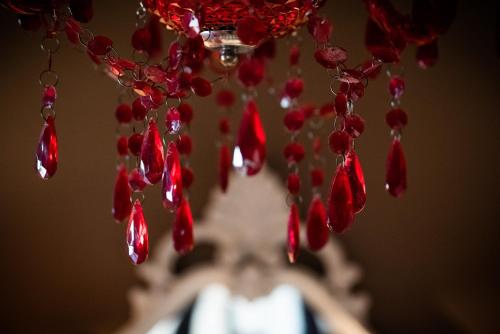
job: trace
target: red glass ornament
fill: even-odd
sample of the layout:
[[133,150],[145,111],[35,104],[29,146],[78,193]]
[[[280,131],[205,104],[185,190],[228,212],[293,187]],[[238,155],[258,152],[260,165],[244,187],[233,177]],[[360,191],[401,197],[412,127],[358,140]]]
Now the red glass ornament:
[[45,87],[44,88],[42,99],[42,106],[47,107],[52,107],[57,97],[57,92],[55,87],[50,85]]
[[196,77],[191,80],[191,87],[194,93],[199,96],[201,97],[205,97],[211,94],[212,92],[212,86],[210,82],[200,77]]
[[326,210],[323,203],[319,197],[314,197],[311,202],[309,207],[308,212],[306,223],[306,232],[309,248],[314,251],[318,251],[324,247],[328,241],[329,237],[329,230],[327,224],[327,217]]
[[149,110],[148,109],[143,103],[140,97],[138,97],[133,101],[132,106],[132,111],[134,118],[135,119],[139,121],[140,120],[144,120],[144,119],[147,114]]
[[233,92],[229,90],[222,90],[217,93],[216,98],[216,102],[219,106],[228,108],[232,106],[235,102],[235,97]]
[[296,173],[292,173],[288,175],[287,180],[287,187],[289,191],[292,195],[296,195],[299,193],[300,189],[300,176]]
[[142,263],[147,259],[149,250],[148,227],[143,213],[143,209],[140,201],[136,200],[133,206],[132,212],[130,216],[127,228],[127,240],[128,252],[129,256],[133,263],[137,265]]
[[317,49],[314,54],[314,56],[317,62],[324,67],[330,69],[335,69],[339,65],[344,63],[348,58],[346,50],[342,48],[338,47],[326,47],[328,48]]
[[219,184],[222,192],[226,192],[228,186],[229,180],[229,175],[231,163],[231,157],[229,147],[226,145],[222,145],[219,150],[219,164],[218,168]]
[[333,30],[333,26],[331,22],[327,18],[321,17],[311,18],[308,24],[309,31],[317,43],[323,44],[328,42],[330,40]]
[[407,44],[404,41],[396,35],[391,35],[391,36],[381,29],[373,20],[369,19],[367,23],[365,37],[365,44],[369,52],[371,52],[374,58],[386,63],[395,63],[399,62],[401,52]]
[[124,156],[128,154],[128,138],[125,136],[120,136],[117,141],[117,151],[120,156]]
[[345,166],[347,173],[349,177],[353,199],[353,210],[355,214],[360,212],[364,208],[366,201],[366,187],[365,183],[364,176],[359,158],[353,149],[346,156]]
[[300,96],[303,90],[304,86],[303,80],[297,78],[293,78],[288,80],[285,85],[284,91],[287,96],[291,98],[296,98]]
[[166,129],[169,134],[175,134],[180,130],[181,126],[181,118],[179,110],[175,107],[170,107],[167,111],[165,115],[165,123]]
[[328,103],[321,106],[321,107],[319,112],[321,116],[326,117],[333,117],[335,113],[335,105],[332,103]]
[[382,62],[380,62],[372,60],[367,60],[362,64],[361,68],[363,75],[363,76],[367,77],[370,79],[376,79],[380,73],[382,68]]
[[260,59],[250,58],[249,59],[243,60],[240,64],[238,68],[238,78],[243,85],[249,87],[257,86],[261,82],[264,77],[265,68],[263,63]]
[[354,219],[353,200],[349,177],[346,168],[340,165],[338,167],[332,183],[330,194],[328,201],[328,226],[333,232],[341,233],[351,226]]
[[336,130],[331,133],[328,139],[329,139],[329,146],[332,152],[338,154],[345,154],[350,150],[351,144],[351,138],[347,132],[345,131],[340,130]]
[[407,187],[407,175],[406,162],[402,146],[400,140],[394,138],[393,142],[388,155],[386,165],[386,181],[385,185],[386,189],[391,195],[395,197],[399,197],[406,191]]
[[304,116],[303,112],[300,111],[302,110],[294,110],[287,112],[284,118],[284,123],[287,129],[292,132],[297,131],[299,131],[302,127],[304,123]]
[[182,173],[179,155],[176,146],[174,142],[169,142],[166,153],[163,173],[162,188],[162,202],[164,207],[168,209],[173,210],[179,207],[183,198]]
[[181,21],[183,28],[183,30],[189,38],[195,38],[200,32],[200,23],[197,17],[191,12],[187,12],[182,16]]
[[71,18],[66,21],[66,23],[65,32],[68,39],[72,44],[77,44],[81,41],[80,40],[79,34],[81,30],[81,28],[80,24],[76,21]]
[[131,153],[135,156],[139,156],[141,151],[143,140],[143,135],[139,133],[133,133],[128,139],[128,147]]
[[310,173],[311,181],[311,185],[314,187],[319,187],[323,184],[324,180],[324,171],[320,168],[313,168]]
[[54,175],[57,169],[58,161],[58,144],[55,126],[55,119],[50,115],[46,120],[41,132],[36,153],[35,168],[39,176],[43,179],[48,179]]
[[163,48],[163,37],[162,35],[163,27],[160,26],[159,17],[151,17],[147,22],[146,26],[149,31],[151,38],[149,46],[146,50],[151,58],[154,58],[162,54]]
[[172,70],[176,70],[179,66],[181,62],[182,58],[182,49],[180,44],[178,41],[174,41],[170,44],[168,52],[168,64],[170,69]]
[[348,100],[347,95],[343,92],[339,92],[336,94],[335,101],[335,110],[338,116],[345,116],[347,113],[347,106]]
[[190,136],[186,134],[183,134],[178,137],[176,141],[176,145],[177,149],[180,154],[189,155],[191,154],[192,150],[192,140]]
[[130,171],[129,176],[129,184],[133,192],[142,191],[147,185],[147,184],[144,180],[144,176],[143,176],[138,168],[135,168]]
[[220,133],[225,135],[230,133],[230,126],[229,121],[227,118],[223,118],[219,120],[219,129]]
[[403,94],[405,90],[405,81],[400,76],[396,75],[392,76],[389,82],[389,92],[392,97],[396,99],[399,99]]
[[194,245],[193,228],[193,220],[191,210],[189,203],[186,199],[182,199],[180,205],[176,211],[176,217],[173,226],[172,231],[172,235],[174,248],[177,252],[181,254],[185,254],[191,251]]
[[95,36],[93,39],[88,42],[88,51],[92,53],[93,55],[98,56],[102,56],[106,54],[112,47],[113,43],[112,40],[107,37],[103,36]]
[[155,184],[161,180],[164,162],[163,153],[164,153],[163,148],[162,140],[160,136],[156,122],[154,120],[150,120],[149,124],[144,136],[140,154],[140,168],[141,172],[145,177],[145,181],[151,184]]
[[358,138],[364,131],[365,126],[365,122],[362,117],[356,114],[348,115],[345,119],[345,129],[348,134],[352,137],[354,138]]
[[237,34],[240,39],[242,43],[249,45],[256,45],[265,38],[268,34],[267,26],[258,18],[254,16],[247,16],[239,20],[237,26]]
[[181,167],[182,185],[183,188],[186,189],[190,188],[194,180],[194,174],[192,169],[188,167]]
[[132,111],[131,107],[126,104],[121,104],[116,108],[115,115],[115,116],[118,122],[124,124],[129,123],[132,119],[133,114]]
[[180,114],[180,119],[183,123],[188,124],[190,124],[193,118],[193,110],[190,104],[186,103],[181,103],[177,108]]
[[408,117],[406,113],[403,109],[399,108],[395,108],[390,110],[389,110],[386,115],[386,122],[387,124],[391,129],[400,130],[406,126],[408,121]]
[[294,162],[298,163],[299,162],[304,158],[305,152],[304,146],[298,143],[293,142],[286,145],[283,152],[285,159],[290,162]]
[[151,39],[152,37],[150,32],[148,28],[141,28],[136,30],[132,36],[131,41],[132,47],[136,50],[142,51],[146,51],[150,48],[151,44]]
[[300,58],[300,48],[296,45],[295,45],[291,47],[289,55],[289,62],[290,66],[294,66],[298,65]]
[[287,250],[288,258],[290,263],[294,263],[296,260],[299,252],[300,242],[300,219],[298,209],[296,204],[293,202],[290,208],[290,212],[288,222],[288,227]]
[[128,177],[128,173],[126,167],[122,164],[119,168],[115,183],[113,199],[113,203],[112,212],[113,216],[117,222],[121,222],[128,218],[130,214],[132,209],[131,196],[132,192],[129,183]]
[[233,160],[233,166],[239,170],[250,176],[258,173],[262,167],[264,163],[266,155],[266,137],[259,114],[258,108],[256,104],[253,100],[249,100],[246,105],[245,109],[243,113],[237,137],[237,143],[234,151]]

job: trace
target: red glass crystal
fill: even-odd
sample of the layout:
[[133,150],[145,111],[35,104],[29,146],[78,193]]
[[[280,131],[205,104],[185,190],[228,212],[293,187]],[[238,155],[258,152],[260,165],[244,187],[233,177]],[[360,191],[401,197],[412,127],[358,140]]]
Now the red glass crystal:
[[405,81],[400,76],[396,75],[395,75],[393,76],[392,76],[389,82],[389,92],[393,98],[398,99],[402,96],[405,90]]
[[311,181],[311,185],[314,187],[318,187],[322,185],[324,181],[324,171],[320,168],[313,168],[310,173]]
[[258,108],[256,104],[253,100],[249,100],[246,105],[245,109],[243,113],[237,137],[237,144],[234,151],[233,162],[233,166],[237,169],[242,171],[249,176],[257,174],[263,166],[266,155],[266,137],[260,117]]
[[143,213],[143,209],[140,201],[136,200],[133,206],[132,212],[130,216],[127,228],[127,240],[128,252],[129,256],[133,263],[137,265],[142,263],[147,259],[149,250],[148,227]]
[[133,115],[132,110],[130,106],[126,104],[119,104],[115,111],[115,116],[118,122],[121,123],[129,123],[132,119]]
[[386,181],[385,185],[386,189],[391,195],[395,197],[399,197],[406,191],[407,187],[407,175],[406,162],[402,146],[400,142],[396,137],[393,141],[388,155],[386,165]]
[[349,177],[346,168],[340,165],[338,167],[332,183],[330,194],[328,201],[328,226],[333,232],[341,233],[351,226],[354,219],[353,200]]
[[125,136],[120,136],[117,141],[117,151],[120,156],[124,156],[128,154],[128,138]]
[[45,107],[52,107],[57,97],[57,92],[55,87],[53,86],[45,86],[44,89],[42,99],[42,105]]
[[287,81],[285,85],[284,91],[287,96],[291,98],[296,98],[300,96],[303,90],[304,86],[303,80],[296,78],[292,78]]
[[261,82],[264,77],[265,68],[263,63],[260,59],[250,58],[249,59],[243,60],[240,64],[238,68],[238,78],[243,85],[250,87],[257,86]]
[[130,171],[128,181],[129,179],[129,184],[133,192],[139,191],[142,191],[147,185],[147,184],[144,180],[144,176],[143,176],[138,168],[135,168]]
[[343,92],[338,92],[335,97],[335,110],[338,116],[345,116],[347,113],[347,101],[348,103],[347,95]]
[[194,13],[190,12],[187,12],[182,16],[181,21],[183,28],[183,30],[189,38],[195,38],[200,32],[200,23],[198,19]]
[[437,40],[436,40],[428,44],[422,45],[417,48],[416,57],[419,67],[423,69],[426,69],[433,66],[437,62],[439,55]]
[[323,203],[319,197],[314,197],[311,202],[309,207],[308,212],[306,223],[306,231],[309,248],[314,251],[318,251],[324,247],[328,241],[329,237],[329,230],[327,224],[327,217],[326,210]]
[[35,168],[39,176],[43,179],[47,179],[53,176],[57,170],[58,160],[58,144],[55,126],[55,119],[50,115],[46,120],[41,132],[37,149],[36,154]]
[[299,252],[300,242],[300,219],[298,209],[296,204],[293,202],[290,208],[290,212],[288,222],[288,227],[287,250],[288,258],[290,263],[294,263],[296,260]]
[[329,141],[329,146],[332,152],[338,154],[345,154],[350,150],[351,144],[351,138],[347,132],[345,131],[340,130],[336,130],[331,133],[328,139]]
[[228,108],[232,106],[235,102],[235,97],[233,92],[229,90],[222,90],[217,93],[216,98],[216,102],[219,106]]
[[242,43],[249,45],[257,45],[261,41],[267,36],[268,32],[266,25],[258,18],[254,16],[247,16],[249,17],[244,17],[238,21],[237,28],[237,34],[240,39]]
[[162,190],[162,202],[164,207],[173,210],[179,207],[183,198],[182,173],[179,155],[176,146],[174,142],[169,142],[165,158],[165,162],[163,171]]
[[148,66],[144,67],[143,72],[147,79],[157,84],[165,83],[169,78],[169,74],[165,71],[162,69],[160,65],[150,65],[152,66]]
[[94,55],[98,56],[102,56],[106,54],[111,48],[113,44],[112,40],[107,37],[98,35],[88,42],[88,51],[89,51]]
[[182,185],[184,189],[186,189],[190,188],[194,180],[194,173],[192,169],[188,167],[181,167]]
[[312,144],[313,152],[315,155],[319,155],[322,149],[322,145],[321,138],[318,136],[316,136],[313,140]]
[[326,117],[333,117],[335,113],[335,105],[332,103],[328,103],[321,106],[321,107],[319,112],[321,116]]
[[290,162],[299,162],[304,158],[305,152],[304,146],[298,143],[294,142],[293,142],[286,145],[283,151],[283,154],[286,160]]
[[151,34],[148,28],[138,28],[133,34],[131,40],[132,47],[136,50],[142,51],[146,51],[150,48],[151,42]]
[[210,82],[200,77],[196,77],[192,79],[191,83],[191,87],[194,93],[199,96],[201,97],[205,97],[211,94],[212,92],[212,86]]
[[220,133],[225,135],[230,133],[230,124],[228,119],[226,118],[221,118],[219,121],[219,129]]
[[190,124],[193,118],[193,110],[191,106],[187,103],[181,103],[177,108],[180,114],[180,120],[185,124]]
[[300,58],[300,48],[296,45],[295,45],[291,47],[289,55],[289,62],[290,66],[294,66],[298,65]]
[[365,126],[365,122],[362,117],[356,114],[348,115],[345,119],[345,129],[346,131],[350,136],[354,138],[358,138],[364,131]]
[[[365,91],[365,87],[363,83],[363,82],[358,81],[360,82],[351,83],[347,82],[341,82],[339,90],[347,95],[351,100],[356,101],[363,97]],[[356,77],[355,80],[359,80]]]
[[345,49],[338,47],[331,47],[326,47],[328,48],[317,49],[314,54],[314,56],[317,62],[324,67],[330,69],[335,69],[339,65],[344,63],[347,59],[347,52]]
[[382,68],[382,63],[378,61],[371,60],[367,60],[362,64],[361,69],[364,76],[369,78],[370,79],[376,79],[380,73]]
[[119,168],[115,183],[114,191],[112,212],[113,216],[118,223],[128,218],[132,210],[131,195],[132,192],[129,183],[128,177],[128,173],[126,167],[122,164]]
[[353,199],[353,209],[354,213],[358,213],[364,208],[366,201],[366,187],[365,183],[364,176],[359,158],[353,149],[346,155],[345,167],[347,171],[349,177]]
[[191,210],[189,203],[186,199],[182,199],[180,205],[176,211],[176,217],[173,226],[172,231],[172,235],[174,248],[177,252],[181,254],[185,254],[192,250],[194,245],[193,228],[193,220]]
[[290,193],[294,195],[296,195],[299,193],[300,189],[300,183],[301,185],[300,176],[296,173],[292,173],[288,175],[287,180],[287,187]]
[[331,22],[327,18],[323,17],[317,17],[310,20],[308,24],[309,29],[311,34],[317,43],[321,44],[326,43],[330,40],[333,30],[333,26]]
[[289,131],[294,132],[292,131],[297,131],[301,129],[304,123],[304,113],[299,110],[292,110],[287,113],[284,118],[284,124]]
[[390,110],[389,110],[386,115],[386,122],[388,126],[392,129],[399,130],[403,128],[407,125],[408,119],[408,117],[406,113],[403,109],[399,108],[394,108]]
[[145,177],[145,181],[151,184],[155,184],[161,180],[164,162],[163,155],[163,146],[156,122],[154,120],[150,120],[149,124],[144,136],[140,154],[140,169]]
[[166,131],[170,134],[175,134],[180,130],[181,126],[181,122],[179,110],[175,107],[170,107],[167,111],[165,115],[165,121]]
[[77,44],[81,41],[80,40],[79,34],[81,30],[81,27],[79,23],[75,20],[71,18],[66,21],[65,32],[68,39],[72,44]]
[[231,156],[229,148],[227,145],[222,145],[219,150],[219,164],[218,168],[219,184],[222,191],[226,192],[228,186],[229,180],[229,175],[231,164]]
[[189,155],[191,154],[192,150],[192,140],[190,136],[186,134],[183,134],[178,137],[176,141],[176,145],[177,149],[180,154]]
[[143,140],[143,135],[139,133],[133,133],[128,139],[128,147],[131,153],[135,156],[139,156],[141,151]]
[[143,103],[140,97],[138,97],[133,101],[132,106],[132,111],[134,119],[139,120],[144,120],[144,119],[148,112],[149,111]]
[[170,69],[172,70],[176,70],[179,66],[181,62],[182,58],[182,49],[180,44],[178,41],[174,41],[170,44],[168,52],[168,64]]

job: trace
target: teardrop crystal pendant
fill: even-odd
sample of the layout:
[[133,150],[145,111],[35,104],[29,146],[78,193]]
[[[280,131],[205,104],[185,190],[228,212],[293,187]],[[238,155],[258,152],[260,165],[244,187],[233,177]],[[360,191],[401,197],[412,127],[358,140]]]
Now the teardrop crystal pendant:
[[112,212],[113,216],[117,222],[121,222],[128,218],[131,212],[132,208],[131,197],[132,191],[129,182],[128,175],[126,167],[122,164],[119,168],[115,183],[113,199],[113,203]]
[[167,146],[167,150],[163,172],[162,189],[162,202],[164,207],[171,210],[178,208],[181,203],[183,197],[182,176],[182,172],[179,155],[176,145],[172,140]]
[[404,193],[407,188],[407,175],[406,162],[402,146],[400,140],[394,137],[387,159],[386,166],[386,181],[385,185],[386,189],[392,196],[396,197],[400,197]]
[[43,179],[48,179],[54,175],[57,169],[58,161],[58,145],[55,124],[55,120],[52,116],[48,116],[42,129],[36,153],[35,168],[39,176]]
[[133,206],[132,212],[130,216],[127,228],[127,239],[128,253],[133,263],[137,265],[143,262],[147,259],[149,250],[148,232],[148,228],[143,213],[143,209],[140,201],[136,200]]
[[144,136],[140,154],[140,168],[141,172],[145,177],[145,181],[151,184],[155,184],[161,180],[164,165],[163,150],[163,146],[156,122],[150,119],[149,124]]
[[351,226],[354,220],[353,201],[350,183],[346,168],[341,165],[339,165],[333,180],[329,199],[328,200],[328,226],[333,232],[341,233]]
[[246,105],[245,109],[243,113],[237,137],[237,144],[235,147],[233,157],[233,167],[237,170],[249,176],[257,174],[263,166],[266,155],[266,137],[259,114],[258,108],[256,104],[253,100],[249,100]]
[[228,186],[229,178],[229,174],[231,163],[230,151],[228,146],[224,144],[220,147],[219,152],[219,167],[218,171],[219,177],[219,184],[222,191],[222,192],[226,192]]
[[290,208],[290,212],[288,222],[288,229],[287,248],[287,252],[288,258],[290,263],[294,263],[296,260],[299,252],[300,242],[300,219],[297,204],[293,203]]
[[172,231],[172,235],[174,248],[177,252],[181,254],[185,254],[192,250],[194,244],[193,231],[193,220],[191,210],[189,203],[186,199],[182,199],[181,203],[179,207],[176,212],[176,216],[173,227]]
[[309,207],[306,224],[306,228],[308,244],[310,249],[314,251],[317,251],[324,247],[324,245],[328,242],[329,236],[329,230],[327,226],[327,219],[326,210],[319,196],[315,196],[312,200]]
[[352,150],[346,155],[345,167],[347,171],[349,177],[353,199],[353,209],[355,214],[363,210],[366,202],[366,188],[363,171],[358,157],[354,150]]

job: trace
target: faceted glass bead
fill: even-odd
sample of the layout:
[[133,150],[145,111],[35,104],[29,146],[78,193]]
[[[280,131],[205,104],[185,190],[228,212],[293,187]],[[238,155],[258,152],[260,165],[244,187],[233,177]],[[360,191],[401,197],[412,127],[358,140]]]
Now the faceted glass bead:
[[141,172],[145,177],[145,181],[151,184],[155,184],[161,180],[164,162],[163,153],[164,155],[162,140],[160,136],[156,122],[154,120],[150,120],[147,130],[146,130],[142,144],[140,155],[140,163],[139,165]]
[[68,39],[72,44],[77,44],[80,42],[79,35],[81,28],[80,24],[75,20],[71,18],[66,21],[65,32]]
[[98,56],[102,56],[106,54],[111,48],[113,44],[112,40],[107,37],[98,35],[88,42],[88,51],[92,53],[93,55]]
[[194,93],[199,96],[201,97],[205,97],[211,94],[212,92],[212,86],[210,82],[200,77],[196,77],[192,79],[191,83],[191,87]]
[[197,17],[191,12],[186,12],[182,17],[181,22],[183,26],[183,30],[189,38],[195,38],[200,32],[200,23]]
[[118,122],[121,123],[129,123],[132,119],[133,115],[132,110],[130,106],[126,104],[119,104],[115,111],[115,116]]
[[296,195],[299,193],[300,189],[300,176],[296,173],[292,173],[288,175],[287,182],[287,187],[289,191],[292,195]]
[[406,191],[407,187],[407,175],[406,162],[402,146],[400,141],[395,137],[393,141],[388,155],[386,165],[386,181],[385,185],[386,189],[391,195],[395,197],[399,197]]
[[348,100],[347,95],[343,92],[339,92],[336,94],[335,101],[335,110],[338,116],[345,116],[347,113],[347,106]]
[[314,187],[319,187],[323,184],[324,180],[324,171],[320,168],[313,168],[310,173],[311,181],[311,185]]
[[181,121],[180,114],[177,108],[175,107],[170,107],[165,115],[165,123],[166,129],[169,134],[175,134],[180,130],[181,126]]
[[369,78],[370,79],[376,79],[380,73],[382,68],[382,62],[375,61],[371,60],[367,60],[362,64],[361,68],[363,75],[364,76]]
[[303,90],[304,86],[303,80],[297,78],[294,78],[290,79],[286,82],[284,91],[287,96],[291,98],[296,98],[300,96]]
[[128,180],[131,188],[134,192],[142,191],[147,185],[147,184],[144,180],[144,176],[143,176],[138,168],[135,168],[130,171]]
[[339,65],[344,63],[347,59],[347,51],[339,47],[326,47],[328,48],[317,49],[314,54],[314,56],[317,62],[324,67],[330,69],[335,69]]
[[257,45],[261,41],[267,36],[267,28],[265,24],[261,20],[256,17],[252,16],[248,16],[243,18],[238,21],[237,28],[237,34],[242,43],[249,45]]
[[349,177],[346,168],[340,165],[338,167],[332,183],[330,194],[328,201],[328,226],[333,232],[341,233],[351,226],[354,220],[353,199]]
[[345,154],[350,150],[351,144],[351,138],[347,132],[345,131],[340,130],[336,130],[331,133],[328,139],[329,141],[329,145],[332,152],[338,154]]
[[131,41],[132,47],[136,50],[142,51],[146,51],[150,48],[152,36],[148,28],[140,28],[135,31],[132,36]]
[[113,216],[118,223],[128,218],[132,210],[131,195],[132,192],[129,183],[128,177],[128,173],[126,167],[122,164],[119,168],[115,183],[113,199],[113,203],[112,212]]
[[42,106],[47,107],[52,107],[57,97],[57,92],[55,87],[50,85],[45,87],[44,88],[42,99]]
[[172,70],[176,70],[179,66],[181,62],[182,56],[182,51],[180,43],[176,41],[174,41],[170,44],[168,52],[168,64],[170,69]]
[[228,119],[226,118],[221,118],[219,121],[219,131],[220,133],[225,135],[230,133],[230,124]]
[[176,211],[176,217],[173,226],[172,231],[172,235],[174,248],[177,252],[181,254],[185,254],[191,251],[194,245],[193,228],[193,220],[191,210],[189,203],[186,199],[182,199],[180,205]]
[[139,156],[141,151],[143,140],[143,135],[139,133],[133,133],[128,139],[128,147],[131,153],[135,156]]
[[149,250],[148,227],[145,219],[143,213],[143,209],[140,201],[136,200],[133,206],[132,212],[130,216],[127,228],[127,240],[128,252],[129,256],[133,263],[137,265],[142,263],[147,259]]
[[329,230],[327,224],[327,219],[326,210],[320,198],[316,196],[312,200],[309,207],[308,212],[306,223],[306,231],[309,248],[314,251],[317,251],[323,248],[328,241],[329,237]]
[[162,202],[164,207],[171,210],[177,209],[181,203],[183,196],[182,177],[182,173],[179,155],[176,146],[174,142],[169,142],[165,158],[165,162],[163,171],[162,190]]
[[249,100],[246,105],[245,109],[243,113],[237,137],[237,141],[233,156],[233,166],[244,173],[249,176],[257,174],[263,166],[266,155],[266,137],[257,106],[253,100]]
[[176,145],[177,149],[180,154],[189,155],[191,154],[192,150],[192,140],[190,136],[185,134],[183,134],[178,137],[176,141]]
[[284,118],[284,124],[287,129],[292,132],[297,131],[301,129],[304,123],[304,118],[305,120],[304,114],[300,111],[302,110],[294,110],[287,112]]
[[399,130],[403,128],[407,125],[408,119],[406,112],[403,109],[399,108],[395,108],[390,110],[389,110],[386,115],[386,122],[388,126],[392,129]]
[[296,260],[299,252],[300,242],[300,219],[298,209],[296,204],[293,202],[290,208],[290,212],[288,222],[288,227],[287,250],[288,258],[290,263],[294,263]]
[[227,145],[222,145],[219,150],[219,164],[218,168],[219,184],[222,192],[226,192],[228,186],[229,180],[229,175],[231,164],[231,156],[229,148]]
[[117,151],[120,156],[124,156],[128,154],[128,138],[125,136],[120,136],[117,141]]
[[349,177],[353,199],[353,210],[355,214],[360,212],[364,208],[366,201],[366,187],[363,173],[359,158],[353,149],[346,155],[345,167],[347,171]]
[[393,76],[392,76],[389,82],[389,92],[393,98],[398,99],[402,96],[405,90],[405,81],[400,76],[396,75],[395,75]]
[[345,119],[345,129],[348,134],[352,137],[354,138],[358,138],[364,131],[365,124],[364,120],[360,116],[356,114],[348,115]]
[[39,176],[43,179],[48,179],[54,175],[57,169],[58,161],[58,144],[55,126],[55,119],[50,115],[46,120],[41,132],[37,149],[36,154],[35,168]]
[[194,174],[192,169],[188,167],[181,167],[182,185],[184,189],[186,189],[190,188],[194,180]]
[[143,103],[140,97],[138,97],[133,101],[132,106],[132,112],[135,120],[144,120],[144,119],[147,114],[149,110],[148,109]]
[[322,44],[326,43],[330,40],[333,30],[333,26],[331,22],[327,18],[321,17],[317,17],[315,18],[311,18],[309,23],[307,24],[311,34],[317,43]]
[[298,65],[300,57],[300,48],[296,45],[295,45],[291,47],[289,55],[289,62],[290,66],[294,66]]
[[177,108],[180,114],[180,120],[185,124],[190,124],[193,118],[193,110],[190,104],[186,103],[181,103]]
[[219,106],[228,108],[232,106],[235,102],[235,97],[233,92],[229,90],[222,90],[217,93],[216,98],[216,102]]
[[240,62],[238,69],[238,78],[243,85],[247,87],[251,87],[256,86],[263,80],[265,71],[264,64],[261,60],[253,58],[249,58]]
[[298,143],[294,142],[287,144],[284,149],[283,154],[285,158],[289,162],[299,162],[303,159],[305,155],[305,151],[304,146]]

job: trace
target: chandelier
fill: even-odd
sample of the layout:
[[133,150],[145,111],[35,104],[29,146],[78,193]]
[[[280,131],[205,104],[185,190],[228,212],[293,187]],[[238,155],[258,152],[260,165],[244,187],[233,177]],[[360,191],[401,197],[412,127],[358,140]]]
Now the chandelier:
[[[414,0],[410,14],[401,13],[389,0],[364,0],[368,14],[365,32],[365,45],[371,56],[365,60],[350,60],[346,50],[332,42],[333,23],[319,12],[325,0],[142,0],[137,9],[137,27],[130,38],[134,52],[128,58],[118,53],[112,40],[91,31],[87,26],[93,15],[92,0],[0,0],[3,6],[17,15],[20,26],[27,31],[42,31],[41,48],[47,55],[47,67],[40,73],[42,130],[36,151],[35,170],[42,179],[53,178],[58,167],[58,141],[56,133],[56,105],[59,76],[55,69],[55,57],[63,39],[85,51],[91,61],[121,87],[119,94],[121,103],[116,107],[118,161],[112,208],[113,217],[118,223],[127,221],[126,240],[129,256],[135,265],[147,260],[149,250],[148,229],[142,207],[144,187],[160,184],[163,206],[176,215],[172,228],[173,247],[181,254],[189,252],[194,246],[193,220],[187,193],[194,179],[194,171],[188,162],[193,147],[189,129],[194,114],[188,98],[214,96],[219,109],[218,182],[223,193],[229,186],[229,173],[233,170],[250,177],[260,172],[266,160],[266,135],[261,121],[256,89],[266,78],[266,69],[275,57],[275,40],[284,36],[290,40],[288,77],[277,94],[276,105],[284,109],[283,124],[291,138],[282,151],[288,166],[287,180],[289,215],[287,229],[287,251],[290,262],[295,262],[300,247],[298,204],[302,192],[299,171],[307,154],[300,135],[306,126],[312,155],[308,157],[312,197],[306,219],[306,238],[311,251],[319,251],[328,241],[330,232],[341,233],[348,229],[365,206],[366,190],[361,163],[353,145],[365,129],[364,119],[355,111],[356,102],[363,97],[369,81],[376,79],[384,68],[387,74],[389,103],[385,117],[392,140],[387,157],[385,187],[390,196],[400,197],[407,189],[406,162],[402,144],[402,133],[409,120],[400,100],[405,92],[405,82],[399,62],[402,52],[411,44],[415,45],[418,66],[424,69],[434,65],[438,58],[438,38],[447,31],[453,18],[457,1]],[[303,25],[315,42],[314,59],[330,79],[331,101],[321,106],[302,103],[300,98],[303,91],[299,30]],[[329,196],[325,201],[320,196],[324,181],[323,142],[318,129],[324,124],[332,124],[327,146],[336,157],[337,167],[331,182]],[[243,88],[242,100],[244,104],[239,127],[233,135],[228,116],[237,98],[229,87],[237,83]],[[163,52],[161,32],[163,26],[178,37]]]

